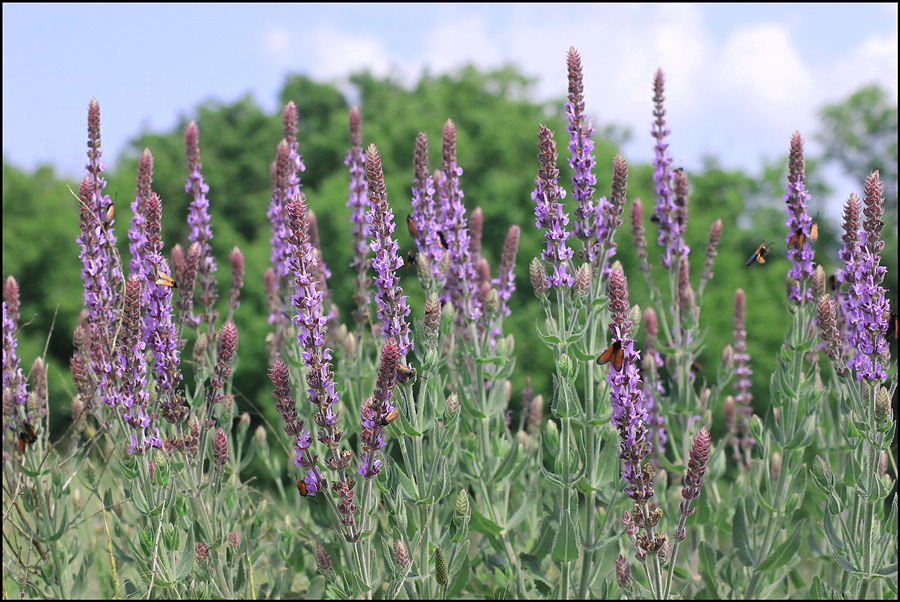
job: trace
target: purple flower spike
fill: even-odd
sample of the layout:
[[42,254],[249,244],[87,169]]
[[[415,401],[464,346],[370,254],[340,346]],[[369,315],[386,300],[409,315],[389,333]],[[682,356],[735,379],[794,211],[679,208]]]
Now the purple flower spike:
[[583,76],[580,54],[571,46],[567,55],[568,79],[568,96],[569,102],[565,104],[567,118],[570,124],[568,130],[570,136],[569,147],[571,155],[569,162],[573,171],[572,182],[573,198],[579,204],[575,211],[574,234],[584,242],[587,248],[589,261],[593,261],[595,251],[590,241],[593,231],[592,223],[596,212],[592,199],[596,180],[593,169],[596,164],[593,155],[594,143],[591,138],[594,132],[592,120],[587,122],[584,111]]
[[463,316],[477,322],[481,316],[481,309],[476,290],[478,280],[470,251],[470,238],[465,207],[463,203],[464,194],[459,185],[459,179],[463,172],[457,161],[455,124],[449,118],[444,126],[442,134],[442,169],[435,172],[434,179],[440,213],[440,230],[443,234],[450,260],[450,267],[443,300],[450,299],[457,310],[457,316]]
[[384,427],[395,418],[397,412],[390,400],[396,377],[397,366],[401,356],[400,349],[396,340],[391,337],[383,347],[380,367],[373,394],[362,407],[362,428],[361,439],[364,452],[357,473],[368,480],[379,473],[382,461],[378,458],[378,451],[384,448],[385,442],[382,432]]
[[625,493],[638,503],[646,502],[653,496],[652,479],[653,472],[649,465],[644,465],[643,460],[651,451],[647,425],[649,418],[645,404],[638,371],[641,359],[638,351],[634,349],[634,342],[629,336],[632,324],[627,318],[628,298],[627,280],[621,269],[615,268],[610,272],[609,283],[610,310],[614,320],[611,325],[613,345],[618,345],[623,355],[620,371],[610,363],[606,378],[611,394],[613,416],[620,438],[620,458],[623,462],[622,476],[627,483]]
[[142,339],[152,350],[155,358],[154,365],[160,404],[164,412],[172,407],[173,402],[172,397],[181,378],[180,371],[179,342],[173,317],[173,288],[164,284],[164,276],[169,275],[167,264],[162,254],[163,244],[160,238],[161,222],[161,201],[156,193],[152,193],[146,205],[146,232],[147,240],[144,251],[148,287],[150,291],[150,301],[144,318]]
[[191,120],[185,131],[189,173],[185,189],[193,198],[190,204],[188,219],[190,230],[188,237],[191,243],[197,242],[200,246],[200,254],[198,266],[198,282],[200,289],[200,301],[205,308],[206,323],[212,328],[217,316],[214,307],[218,295],[215,276],[217,269],[210,242],[213,236],[210,223],[209,202],[206,196],[209,190],[200,172],[201,168],[199,149],[199,130],[195,122]]
[[668,143],[664,140],[671,132],[665,122],[664,95],[664,76],[662,70],[657,70],[654,83],[654,121],[651,135],[656,139],[654,159],[654,181],[656,185],[656,205],[654,215],[659,227],[658,245],[666,247],[662,257],[663,266],[667,268],[679,264],[678,256],[687,256],[688,248],[683,244],[684,224],[679,223],[678,210],[673,194],[675,187],[675,173],[671,168],[672,160],[668,150]]
[[403,261],[399,256],[399,245],[392,235],[394,230],[393,212],[388,204],[380,156],[374,144],[368,147],[366,157],[366,169],[369,197],[371,208],[366,218],[371,225],[374,238],[371,247],[375,255],[373,262],[375,272],[377,313],[382,323],[382,332],[384,337],[395,337],[398,342],[401,356],[406,356],[413,346],[409,336],[409,326],[406,319],[410,312],[403,290],[399,285],[398,269],[403,265]]
[[854,281],[849,291],[849,311],[847,315],[850,330],[855,337],[857,353],[847,364],[855,369],[857,380],[882,381],[888,377],[882,358],[887,350],[886,332],[888,328],[887,317],[890,313],[890,306],[885,296],[885,291],[881,284],[888,269],[880,264],[880,255],[885,243],[880,239],[883,226],[884,183],[879,179],[879,172],[875,171],[866,179],[863,215],[865,219],[863,226],[864,236],[856,245],[854,256]]
[[788,245],[788,256],[792,265],[787,276],[794,281],[790,286],[789,298],[796,303],[803,304],[811,301],[813,292],[806,284],[812,275],[814,268],[813,262],[814,252],[811,243],[812,218],[807,214],[807,207],[810,196],[805,187],[805,164],[803,150],[803,139],[796,130],[792,137],[789,158],[788,188],[784,196],[788,216],[786,222],[788,232],[785,239]]
[[550,262],[554,269],[549,279],[549,285],[571,287],[574,283],[574,278],[568,271],[573,251],[566,247],[565,242],[569,235],[565,228],[569,221],[568,214],[564,213],[561,201],[565,198],[565,190],[558,185],[557,153],[552,131],[540,123],[538,136],[539,158],[540,165],[535,182],[535,189],[531,197],[536,203],[535,214],[537,227],[544,230],[545,248],[540,258]]
[[20,417],[18,411],[18,406],[25,407],[27,396],[27,388],[25,378],[16,352],[17,342],[16,335],[18,326],[19,292],[18,285],[11,275],[7,280],[4,289],[3,314],[3,344],[2,365],[3,411],[4,421],[12,429],[17,428],[20,423]]
[[349,198],[345,206],[351,209],[352,232],[355,240],[354,255],[350,267],[357,270],[354,300],[356,304],[355,319],[359,327],[368,320],[370,297],[369,289],[370,279],[368,272],[371,261],[368,256],[370,231],[366,218],[366,213],[369,206],[365,168],[365,155],[362,147],[361,116],[359,108],[355,106],[350,109],[349,117],[350,129],[350,147],[344,162],[349,167],[350,175]]
[[409,217],[413,224],[414,238],[418,252],[428,258],[431,268],[431,278],[439,282],[444,278],[439,265],[445,251],[442,244],[440,231],[444,228],[436,213],[435,198],[436,189],[434,179],[428,170],[428,143],[426,135],[420,132],[417,137],[414,158],[414,176],[412,190],[412,211]]

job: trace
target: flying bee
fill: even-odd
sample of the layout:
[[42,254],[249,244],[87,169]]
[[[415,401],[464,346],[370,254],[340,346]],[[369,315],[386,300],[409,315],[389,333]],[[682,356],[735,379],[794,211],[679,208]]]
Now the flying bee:
[[770,252],[767,243],[762,243],[759,247],[751,256],[748,260],[746,264],[748,267],[755,262],[762,263],[766,263],[765,256]]

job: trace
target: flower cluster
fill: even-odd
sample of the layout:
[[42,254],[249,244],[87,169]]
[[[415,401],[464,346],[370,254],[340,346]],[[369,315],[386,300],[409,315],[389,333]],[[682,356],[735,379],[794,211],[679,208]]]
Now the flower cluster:
[[679,263],[681,256],[686,256],[689,251],[683,240],[687,217],[682,215],[681,210],[673,196],[675,185],[675,174],[671,168],[672,160],[668,150],[668,143],[664,140],[671,132],[666,124],[663,93],[664,77],[662,70],[657,70],[654,82],[654,121],[651,134],[656,140],[654,151],[654,181],[656,185],[656,203],[654,217],[659,226],[658,244],[665,247],[662,257],[663,266],[668,268]]
[[384,448],[385,440],[382,434],[382,430],[397,412],[390,400],[396,377],[398,363],[400,359],[400,347],[394,338],[390,338],[383,347],[381,361],[373,395],[367,399],[361,410],[362,418],[362,429],[361,438],[363,453],[360,460],[358,474],[366,479],[376,476],[380,471],[382,462],[378,457],[378,451]]
[[199,129],[193,120],[185,129],[185,139],[187,151],[189,173],[185,188],[186,192],[194,197],[189,207],[188,222],[190,229],[188,239],[201,245],[198,263],[198,269],[200,293],[200,301],[205,309],[205,320],[211,329],[217,318],[214,306],[218,296],[215,275],[217,269],[210,242],[213,237],[210,221],[209,202],[206,196],[210,187],[205,184],[201,172],[202,165],[199,160]]
[[[856,370],[856,379],[881,381],[887,378],[886,365],[882,358],[887,350],[886,334],[888,326],[886,317],[890,314],[890,307],[881,284],[887,271],[885,266],[880,265],[880,256],[885,244],[880,238],[883,227],[884,184],[879,178],[879,171],[874,171],[866,180],[863,213],[865,217],[863,224],[864,237],[856,245],[854,255],[854,281],[850,289],[847,318],[850,330],[855,338],[857,353],[847,364]],[[845,266],[845,272],[849,270],[851,266]]]
[[150,301],[144,317],[142,339],[153,351],[159,403],[164,413],[173,405],[173,396],[181,376],[179,369],[180,361],[179,341],[173,317],[172,288],[162,283],[161,278],[169,273],[166,262],[162,254],[163,243],[160,238],[161,226],[161,201],[156,193],[152,193],[146,204],[146,241],[144,253],[148,286],[150,290]]
[[10,428],[14,429],[18,427],[21,418],[18,407],[25,407],[27,396],[27,388],[24,376],[16,350],[17,346],[16,334],[18,329],[19,309],[19,285],[13,277],[9,276],[4,285],[3,308],[2,378],[3,394],[3,409],[4,423]]
[[[352,233],[355,241],[353,258],[349,267],[357,269],[355,292],[356,312],[353,316],[359,326],[367,320],[370,297],[368,290],[370,279],[368,271],[371,262],[368,257],[370,232],[366,217],[368,206],[368,200],[364,152],[362,146],[361,115],[358,107],[354,106],[349,112],[350,145],[344,162],[349,168],[350,174],[349,197],[346,206],[351,209]],[[415,199],[413,205],[415,209]]]
[[806,282],[812,275],[814,268],[813,262],[814,254],[812,246],[812,219],[807,213],[807,207],[810,196],[805,187],[805,165],[802,136],[795,130],[790,143],[788,186],[784,199],[788,216],[786,222],[788,232],[785,239],[788,246],[788,256],[792,265],[788,273],[789,283],[789,297],[794,303],[803,304],[812,300],[812,290],[806,287]]
[[609,306],[613,321],[610,327],[613,335],[611,343],[622,351],[621,370],[611,365],[606,378],[610,389],[614,421],[620,437],[620,458],[623,462],[622,476],[628,484],[624,492],[638,503],[648,501],[653,495],[652,480],[653,470],[642,462],[651,451],[651,445],[648,440],[648,415],[640,382],[638,367],[640,360],[640,352],[634,349],[634,341],[629,336],[632,324],[628,317],[629,307],[627,281],[623,271],[617,267],[611,271],[608,284],[609,294]]
[[374,254],[373,265],[375,272],[377,313],[382,322],[382,333],[385,338],[393,337],[397,339],[401,356],[407,356],[413,345],[409,337],[409,326],[405,319],[411,312],[399,283],[397,271],[404,263],[399,256],[399,245],[392,235],[394,230],[393,211],[388,204],[380,156],[375,145],[369,145],[366,155],[366,171],[370,204],[367,220],[371,224],[373,236],[371,247]]
[[565,190],[558,185],[557,153],[552,131],[540,123],[538,135],[539,159],[540,165],[535,182],[535,189],[532,194],[532,198],[536,203],[535,213],[536,227],[544,230],[545,246],[540,258],[553,264],[553,272],[549,277],[549,286],[570,287],[574,284],[574,278],[568,271],[573,251],[565,246],[569,235],[566,229],[569,219],[563,208],[561,201],[565,198]]
[[[290,231],[289,246],[291,253],[290,266],[293,274],[296,291],[291,300],[298,314],[293,318],[298,331],[302,360],[308,369],[307,378],[309,402],[317,407],[315,422],[319,426],[318,439],[333,454],[324,461],[329,468],[342,474],[346,469],[350,459],[339,455],[337,450],[344,433],[337,425],[339,419],[337,391],[331,364],[332,350],[325,347],[325,327],[327,320],[322,307],[323,292],[317,289],[318,277],[316,253],[309,239],[306,201],[301,192],[287,205]],[[313,441],[308,432],[302,431],[297,436],[295,463],[299,466],[307,469],[307,490],[310,494],[325,487],[324,479],[314,461],[316,457],[305,454]]]
[[119,392],[119,400],[124,410],[123,419],[133,430],[127,452],[131,455],[143,453],[153,447],[159,448],[163,445],[159,429],[154,423],[156,414],[148,412],[150,400],[147,384],[147,368],[144,359],[146,344],[141,335],[141,321],[140,316],[143,282],[137,274],[132,274],[126,283],[124,311],[120,345],[115,366],[115,374],[120,383]]
[[463,172],[457,162],[455,125],[448,119],[444,126],[442,136],[442,168],[434,173],[435,188],[440,210],[438,230],[443,233],[448,249],[450,268],[443,300],[451,300],[459,315],[476,323],[481,315],[481,310],[475,290],[477,278],[470,251],[470,238],[462,200],[464,195],[459,185],[459,179]]
[[748,462],[749,458],[746,454],[755,442],[749,431],[750,418],[753,413],[751,388],[753,371],[749,365],[750,357],[747,349],[745,323],[745,292],[741,289],[736,289],[734,299],[733,336],[734,341],[733,350],[733,359],[735,367],[735,398],[740,419],[736,424],[732,442],[735,450],[742,449],[745,454],[744,461]]
[[426,135],[421,132],[417,136],[414,157],[414,174],[412,190],[412,211],[409,217],[412,223],[413,237],[419,254],[427,258],[430,269],[430,275],[432,279],[440,282],[443,276],[439,265],[443,256],[446,251],[443,246],[440,233],[442,225],[438,223],[438,217],[435,205],[435,185],[434,178],[428,171],[428,143]]
[[573,233],[587,245],[588,261],[593,261],[595,251],[590,239],[593,233],[593,219],[596,212],[592,199],[596,180],[593,170],[596,163],[593,156],[594,144],[592,138],[594,131],[592,119],[587,122],[584,111],[583,77],[581,57],[574,47],[570,47],[567,54],[568,80],[568,101],[565,105],[569,135],[570,165],[573,171],[572,180],[573,199],[579,204],[574,210],[575,220]]
[[[839,286],[845,284],[852,288],[855,278],[855,253],[859,238],[859,229],[862,211],[860,199],[852,192],[844,207],[842,227],[843,231],[842,238],[844,245],[839,254],[840,259],[844,262],[843,267],[839,268],[835,273],[839,303],[839,309],[843,317],[850,314],[850,297],[841,291]],[[856,346],[855,330],[848,328],[846,320],[840,320],[841,328],[845,335],[845,344],[847,348],[855,350]]]

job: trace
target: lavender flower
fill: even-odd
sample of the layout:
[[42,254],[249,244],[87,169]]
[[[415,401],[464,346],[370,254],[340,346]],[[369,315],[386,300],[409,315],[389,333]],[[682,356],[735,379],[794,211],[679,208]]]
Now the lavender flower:
[[507,303],[515,289],[515,275],[516,257],[518,249],[521,232],[521,228],[517,225],[511,225],[508,231],[501,254],[500,264],[497,278],[494,279],[490,282],[495,285],[500,302],[500,309],[503,315],[506,316],[512,315]]
[[412,190],[412,211],[410,216],[413,226],[415,243],[419,254],[424,256],[429,260],[431,279],[439,282],[444,278],[439,266],[445,250],[442,245],[439,232],[443,229],[443,224],[439,223],[435,205],[435,182],[428,170],[428,144],[426,135],[420,132],[417,137],[414,158],[414,176]]
[[[862,213],[860,199],[852,192],[844,207],[843,220],[843,230],[842,239],[845,245],[838,254],[844,263],[844,267],[837,270],[835,274],[835,279],[838,284],[837,291],[842,316],[849,316],[851,309],[849,296],[841,291],[841,284],[847,284],[851,288],[855,281],[855,251],[860,239],[858,232]],[[856,349],[856,334],[854,329],[848,327],[847,320],[843,318],[840,322],[847,349]]]
[[668,143],[664,140],[671,132],[665,121],[664,97],[663,93],[664,83],[664,76],[661,69],[656,72],[654,84],[654,123],[650,134],[656,139],[654,161],[654,181],[656,185],[656,202],[654,216],[658,223],[659,228],[658,245],[666,247],[661,257],[664,268],[670,268],[679,256],[686,256],[689,251],[683,241],[684,225],[678,218],[678,208],[673,197],[673,191],[675,187],[675,175],[671,169],[672,160],[668,150]]
[[550,286],[560,286],[571,287],[574,283],[574,277],[567,272],[573,252],[564,244],[569,235],[565,228],[569,221],[568,214],[564,213],[561,201],[565,198],[565,190],[558,185],[557,153],[552,131],[540,123],[538,136],[539,158],[540,165],[535,182],[535,189],[531,197],[536,203],[535,214],[537,227],[544,230],[545,248],[541,255],[542,260],[550,261],[554,269],[549,278]]
[[214,306],[218,296],[214,274],[217,270],[210,242],[213,236],[210,223],[209,202],[206,196],[209,190],[200,172],[202,165],[199,160],[199,131],[195,122],[191,120],[185,131],[189,173],[185,189],[193,198],[190,204],[188,223],[191,229],[188,237],[190,241],[200,243],[200,254],[198,268],[200,292],[200,301],[205,308],[205,319],[211,330],[217,316]]
[[[332,452],[332,456],[324,461],[329,468],[342,474],[349,462],[349,458],[340,457],[337,451],[343,432],[337,425],[339,417],[337,391],[331,366],[332,350],[325,347],[325,327],[327,320],[322,307],[323,292],[317,289],[317,263],[314,249],[309,241],[306,201],[301,192],[288,204],[288,216],[291,235],[289,242],[291,253],[290,267],[295,277],[296,292],[291,299],[297,313],[294,319],[302,351],[302,359],[308,370],[307,377],[309,401],[318,408],[314,419],[319,427],[318,440]],[[312,440],[302,432],[298,437],[296,464],[304,467],[308,460],[303,458],[303,451],[308,449]],[[326,483],[316,468],[308,472],[307,484],[311,491],[323,489]]]
[[[887,318],[891,312],[882,284],[887,268],[880,265],[880,256],[885,244],[880,238],[883,227],[884,184],[879,178],[879,172],[875,171],[866,179],[863,215],[866,219],[863,224],[864,236],[856,245],[854,255],[854,281],[848,293],[849,299],[847,316],[850,331],[854,333],[857,353],[847,364],[856,370],[856,379],[881,381],[887,378],[886,368],[881,357],[887,350],[886,332],[888,327]],[[846,272],[852,266],[845,266]]]
[[[147,386],[147,368],[143,357],[146,345],[141,336],[141,318],[142,282],[138,274],[132,274],[126,283],[125,302],[120,346],[115,367],[115,373],[119,383],[119,401],[123,408],[123,418],[135,431],[130,434],[131,442],[127,451],[132,455],[142,453],[151,447],[161,447],[161,438],[159,430],[153,423],[153,415],[147,413],[150,403],[149,390]],[[146,434],[152,428],[150,437]]]
[[211,418],[214,404],[223,402],[225,395],[220,392],[223,388],[230,373],[238,342],[238,330],[233,321],[226,321],[221,330],[219,336],[220,341],[216,364],[213,370],[213,375],[206,390],[207,412],[207,417]]
[[[81,247],[80,257],[83,265],[84,299],[88,314],[87,321],[91,330],[90,370],[97,378],[97,390],[101,395],[101,402],[114,403],[110,396],[114,388],[110,385],[113,351],[111,347],[117,322],[122,274],[116,258],[116,238],[114,232],[111,208],[112,202],[108,195],[102,194],[107,181],[101,176],[105,166],[100,160],[101,150],[99,105],[94,97],[89,105],[88,118],[88,162],[85,167],[88,173],[82,181],[79,192],[81,233],[76,240]],[[90,404],[90,399],[85,399],[86,404]]]
[[232,275],[230,292],[229,307],[229,320],[240,304],[239,297],[242,289],[245,269],[245,259],[241,250],[235,245],[229,255]]
[[[146,241],[145,226],[146,221],[145,212],[146,203],[151,193],[153,164],[153,158],[149,149],[145,149],[139,158],[135,199],[131,205],[133,215],[130,229],[128,233],[131,260],[129,265],[131,274],[136,275],[141,279],[145,279],[147,275],[142,272],[145,266],[143,255],[144,246]],[[146,302],[142,300],[142,308],[146,306]]]
[[470,252],[470,238],[465,215],[465,207],[462,201],[464,195],[459,185],[459,179],[463,172],[457,162],[455,125],[448,119],[444,126],[442,138],[442,169],[436,172],[434,178],[440,211],[441,225],[440,229],[447,243],[450,265],[445,294],[443,300],[451,300],[459,315],[477,323],[481,315],[481,309],[477,298],[475,286],[477,279]]
[[[356,309],[354,316],[359,330],[368,317],[368,309],[370,301],[368,270],[371,262],[368,257],[370,232],[366,217],[368,202],[367,186],[365,170],[365,156],[362,148],[361,115],[357,106],[350,108],[349,116],[350,130],[350,147],[344,162],[349,168],[350,173],[349,198],[345,206],[351,209],[352,234],[355,240],[354,256],[349,267],[357,269],[355,292]],[[415,209],[416,201],[414,196],[413,206]]]
[[591,138],[594,132],[593,121],[587,121],[584,112],[583,75],[580,54],[571,46],[567,54],[568,80],[568,101],[565,105],[566,115],[569,122],[568,131],[570,136],[569,149],[571,155],[569,163],[573,171],[572,181],[573,199],[579,204],[575,211],[574,234],[586,244],[589,262],[594,260],[594,249],[590,241],[593,232],[592,221],[596,212],[592,199],[597,177],[592,173],[596,163],[592,154],[594,143]]
[[366,170],[369,196],[371,208],[367,215],[374,237],[371,248],[375,255],[373,265],[376,271],[376,301],[378,308],[378,315],[382,323],[382,333],[385,338],[393,337],[397,339],[401,356],[406,356],[414,346],[409,337],[409,328],[406,318],[410,312],[397,275],[397,270],[403,265],[403,261],[399,256],[399,246],[392,236],[394,230],[393,211],[388,205],[380,156],[375,145],[370,145],[367,150],[366,159]]
[[684,520],[695,512],[696,508],[690,508],[691,501],[699,497],[710,451],[710,434],[704,425],[694,437],[687,468],[684,479],[684,487],[682,491],[683,502],[679,506],[682,516],[679,526],[675,533],[676,540],[681,541],[685,540]]
[[143,340],[153,351],[155,361],[154,366],[157,381],[158,401],[162,408],[163,415],[174,406],[172,398],[181,378],[179,368],[180,360],[179,342],[173,317],[172,288],[157,282],[161,274],[167,274],[168,268],[162,254],[163,243],[160,238],[161,224],[161,201],[156,193],[152,193],[146,204],[146,232],[147,240],[144,250],[148,286],[150,290],[150,300],[143,322]]
[[734,338],[733,357],[735,368],[735,398],[740,416],[738,430],[735,443],[744,450],[745,457],[744,462],[749,462],[748,452],[755,442],[749,431],[749,424],[750,418],[753,413],[751,388],[753,372],[749,365],[750,356],[747,352],[745,322],[745,292],[741,289],[736,289],[734,299],[733,338]]
[[627,163],[622,153],[618,152],[613,160],[613,179],[610,200],[603,198],[598,202],[598,216],[595,234],[597,241],[606,251],[606,258],[595,258],[599,260],[604,260],[602,271],[603,275],[607,276],[609,272],[609,261],[616,253],[616,244],[613,239],[618,228],[623,222],[621,218],[626,201],[628,172]]
[[845,375],[847,371],[843,357],[843,344],[841,334],[837,326],[836,311],[836,304],[830,295],[824,294],[819,297],[817,308],[817,321],[821,338],[825,345],[826,354],[835,364],[835,372],[840,376]]
[[3,389],[3,409],[4,421],[12,430],[18,427],[21,417],[16,406],[25,406],[27,398],[27,387],[24,375],[16,352],[17,344],[16,334],[18,329],[19,307],[19,286],[13,277],[9,276],[4,285],[3,318],[3,365],[2,369]]
[[610,388],[613,417],[620,439],[620,458],[623,462],[622,476],[628,484],[624,492],[638,503],[646,502],[653,496],[652,479],[653,470],[642,462],[651,451],[652,446],[647,439],[648,433],[647,425],[648,417],[637,367],[640,361],[640,352],[634,349],[634,341],[628,336],[632,326],[628,316],[629,307],[627,281],[622,269],[615,266],[609,276],[609,306],[613,321],[610,326],[613,344],[619,346],[623,354],[621,372],[610,365],[606,379]]
[[362,428],[361,439],[363,452],[357,472],[362,477],[369,479],[377,475],[380,470],[382,462],[378,457],[378,452],[385,447],[385,440],[382,431],[395,414],[396,410],[390,400],[396,377],[397,367],[401,354],[400,348],[395,338],[390,338],[383,347],[381,361],[373,395],[368,399],[362,408]]
[[812,300],[812,290],[806,286],[806,282],[811,276],[814,268],[813,263],[814,253],[810,240],[812,219],[807,213],[807,205],[810,197],[805,188],[805,166],[803,150],[803,139],[797,130],[792,136],[789,160],[788,187],[784,197],[788,216],[786,222],[788,232],[785,240],[788,244],[788,256],[792,265],[787,277],[793,280],[789,293],[789,298],[796,303],[803,304]]

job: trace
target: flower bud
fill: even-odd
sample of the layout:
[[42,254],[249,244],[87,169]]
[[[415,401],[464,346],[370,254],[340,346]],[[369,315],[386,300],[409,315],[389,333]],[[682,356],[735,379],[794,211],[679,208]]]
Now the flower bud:
[[446,563],[441,548],[436,548],[434,553],[435,573],[435,579],[439,585],[446,585],[449,579],[449,576]]

